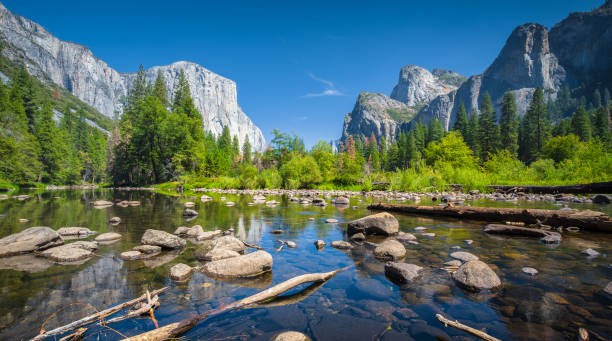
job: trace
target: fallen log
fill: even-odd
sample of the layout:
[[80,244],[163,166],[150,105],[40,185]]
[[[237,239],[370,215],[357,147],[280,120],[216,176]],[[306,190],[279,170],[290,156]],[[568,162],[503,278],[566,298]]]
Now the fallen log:
[[573,194],[587,194],[591,193],[596,194],[605,194],[612,193],[612,181],[604,182],[572,185],[552,186],[528,185],[491,185],[487,186],[495,191],[507,193],[512,192],[520,192],[544,194],[558,194],[562,193]]
[[446,318],[440,314],[436,314],[436,318],[447,327],[450,326],[460,330],[464,331],[480,338],[487,341],[501,341],[500,339],[493,337],[482,331],[473,328],[463,324],[457,321],[452,321]]
[[519,236],[536,237],[541,238],[542,241],[546,243],[556,243],[561,242],[562,238],[560,233],[552,231],[549,231],[537,228],[530,228],[511,225],[489,224],[484,227],[483,232],[490,234],[508,235]]
[[612,219],[604,213],[590,210],[571,211],[539,209],[507,208],[462,206],[424,206],[401,204],[377,203],[368,206],[368,209],[387,211],[421,215],[438,216],[486,221],[493,222],[503,222],[507,221],[518,222],[522,222],[526,224],[545,224],[556,227],[560,226],[569,227],[579,227],[586,230],[612,233]]
[[312,282],[324,282],[330,279],[338,273],[347,269],[349,267],[345,267],[337,270],[325,273],[320,273],[306,274],[292,278],[276,285],[256,294],[237,301],[217,309],[206,312],[202,314],[149,331],[141,334],[124,339],[123,341],[160,341],[175,338],[183,334],[195,326],[201,321],[207,318],[221,313],[230,310],[242,308],[257,304],[273,298],[301,284]]
[[[88,324],[105,317],[113,314],[125,308],[133,305],[148,298],[147,295],[142,295],[142,296],[112,307],[107,309],[85,317],[79,320],[73,322],[69,324],[56,328],[50,331],[45,331],[42,329],[40,334],[35,337],[30,340],[32,341],[41,340],[48,337],[55,335],[61,334]],[[162,293],[169,289],[169,287],[166,287],[159,289],[152,292],[153,295],[157,295]]]

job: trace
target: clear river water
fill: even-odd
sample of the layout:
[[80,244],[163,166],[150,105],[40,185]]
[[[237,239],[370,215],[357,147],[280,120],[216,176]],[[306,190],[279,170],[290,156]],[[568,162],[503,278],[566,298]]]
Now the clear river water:
[[[396,214],[402,231],[416,233],[419,245],[406,244],[407,255],[403,261],[425,267],[422,276],[412,283],[399,288],[384,276],[384,263],[374,258],[371,248],[362,246],[346,251],[330,248],[330,241],[347,240],[344,222],[369,215],[366,197],[353,197],[349,208],[305,206],[291,202],[285,197],[268,197],[281,202],[276,208],[261,205],[248,206],[251,196],[223,195],[237,204],[229,208],[220,198],[222,194],[208,193],[214,200],[202,203],[198,198],[177,198],[146,191],[124,191],[100,189],[31,192],[32,197],[22,201],[10,199],[0,201],[0,238],[33,226],[48,226],[54,229],[66,226],[82,226],[101,233],[113,231],[123,235],[117,243],[100,246],[94,257],[78,264],[56,264],[32,255],[0,258],[0,340],[26,340],[36,335],[44,324],[47,331],[92,313],[139,296],[146,290],[169,286],[170,290],[160,296],[161,306],[154,314],[160,326],[209,310],[253,294],[269,286],[304,273],[325,272],[351,265],[322,286],[298,287],[285,298],[267,306],[226,312],[201,322],[184,336],[185,340],[268,340],[280,331],[293,330],[303,332],[314,340],[475,340],[472,336],[441,324],[434,316],[439,313],[503,340],[576,340],[579,326],[608,339],[612,338],[612,300],[601,293],[612,277],[611,235],[588,232],[563,233],[563,241],[558,245],[546,245],[533,238],[491,236],[482,232],[484,222],[454,220]],[[197,271],[188,282],[176,283],[169,278],[168,269],[177,262],[195,266],[200,264],[192,255],[197,245],[190,243],[180,252],[165,252],[152,259],[125,261],[117,256],[139,244],[144,231],[150,228],[173,232],[178,226],[201,225],[205,231],[234,229],[236,236],[264,248],[274,257],[272,272],[254,279],[225,281],[212,279]],[[442,267],[456,246],[476,255],[499,275],[504,287],[499,292],[475,294],[460,289]],[[94,327],[84,340],[116,340],[156,328],[150,317],[130,319],[104,327]],[[469,204],[559,209],[559,204],[540,202],[480,202]],[[139,200],[141,206],[97,209],[90,204],[94,200]],[[195,201],[199,216],[187,222],[182,215],[185,201]],[[611,215],[612,205],[569,204],[574,208],[601,210]],[[279,239],[297,242],[297,248],[284,248],[278,253]],[[425,226],[436,237],[425,237],[414,231],[417,226]],[[531,277],[520,271],[525,266],[535,267],[540,273]],[[591,259],[580,253],[589,247],[602,254]],[[328,243],[327,247],[319,251],[312,243],[319,238]],[[115,215],[122,219],[116,227],[107,222]],[[340,224],[325,223],[326,218],[337,218]],[[279,229],[284,232],[280,235],[269,233]]]

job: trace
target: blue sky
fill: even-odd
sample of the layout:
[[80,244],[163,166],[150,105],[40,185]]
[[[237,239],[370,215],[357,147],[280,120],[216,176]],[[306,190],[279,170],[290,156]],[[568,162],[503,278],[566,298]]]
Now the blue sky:
[[74,1],[2,0],[3,4],[10,10],[37,22],[61,39],[86,45],[99,57],[121,72],[136,71],[140,63],[146,67],[168,64],[178,60],[192,61],[237,82],[239,104],[269,140],[273,128],[302,136],[309,147],[318,140],[338,139],[345,114],[351,111],[359,92],[365,90],[389,94],[397,81],[399,70],[405,64],[415,64],[430,69],[437,67],[453,70],[467,76],[480,73],[493,61],[513,29],[522,23],[535,22],[551,27],[572,12],[591,10],[601,5],[604,0],[506,1],[360,1],[335,2],[329,1],[290,1],[270,2],[248,1],[112,1]]

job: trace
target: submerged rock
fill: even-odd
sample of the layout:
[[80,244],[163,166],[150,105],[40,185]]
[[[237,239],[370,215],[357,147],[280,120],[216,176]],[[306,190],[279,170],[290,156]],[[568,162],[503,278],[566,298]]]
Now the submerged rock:
[[387,262],[385,265],[385,275],[393,282],[402,285],[410,282],[417,278],[423,268],[417,265],[413,264],[402,263],[392,262]]
[[147,229],[143,235],[141,239],[141,243],[147,245],[155,245],[159,246],[163,248],[172,249],[184,248],[186,244],[185,240],[174,235],[164,231],[151,229]]
[[3,257],[43,250],[55,246],[63,244],[64,242],[60,234],[48,227],[31,227],[18,233],[10,235],[0,239],[0,257]]
[[582,251],[581,253],[588,256],[589,257],[595,257],[600,255],[600,253],[596,251],[591,248],[589,248],[587,249]]
[[119,233],[113,232],[109,232],[98,235],[95,239],[95,241],[101,242],[105,242],[118,240],[122,237],[121,236]]
[[172,280],[179,281],[184,281],[188,279],[191,275],[193,272],[193,268],[185,264],[181,263],[175,265],[170,268],[170,276]]
[[477,292],[483,290],[492,290],[501,286],[501,281],[495,272],[485,263],[479,260],[471,260],[462,265],[452,274],[452,278],[462,287],[468,290]]
[[394,216],[386,212],[382,212],[349,222],[347,231],[350,236],[357,233],[363,233],[366,235],[383,235],[387,236],[397,234],[399,230],[399,222]]
[[309,337],[299,332],[291,331],[287,331],[276,335],[269,340],[272,341],[310,341]]
[[[41,253],[41,256],[47,258],[57,262],[73,262],[78,261],[89,258],[93,255],[92,251],[92,246],[85,244],[77,244],[80,242],[74,242],[76,243],[67,244],[51,248],[46,250]],[[93,248],[97,247],[97,245]]]
[[416,237],[412,234],[411,233],[399,232],[397,236],[397,240],[401,242],[415,241],[416,239]]
[[450,254],[451,257],[459,260],[463,262],[468,262],[473,260],[477,260],[480,259],[476,256],[468,252],[458,251]]
[[214,261],[204,264],[202,271],[209,276],[218,277],[251,277],[259,275],[269,271],[272,269],[273,259],[271,255],[264,251],[257,251],[246,255]]
[[387,260],[396,260],[402,258],[406,255],[406,250],[403,244],[395,240],[387,240],[380,244],[374,249],[374,253],[375,257],[380,259]]
[[137,251],[147,255],[152,255],[161,253],[162,249],[160,246],[152,245],[141,245],[133,248],[134,251]]

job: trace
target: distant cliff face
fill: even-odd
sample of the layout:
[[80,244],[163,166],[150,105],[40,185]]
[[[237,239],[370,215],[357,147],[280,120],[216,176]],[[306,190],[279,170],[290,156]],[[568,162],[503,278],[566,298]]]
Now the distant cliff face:
[[403,67],[400,71],[398,83],[394,88],[390,97],[411,106],[425,105],[438,96],[447,94],[456,89],[461,83],[464,78],[460,75],[454,72],[440,69],[435,69],[433,74],[426,69],[415,65],[408,65]]
[[[60,40],[44,29],[41,25],[12,13],[0,3],[0,32],[9,46],[2,51],[8,57],[14,60],[23,60],[30,73],[43,80],[52,82],[67,89],[80,99],[89,104],[110,118],[123,111],[121,100],[126,95],[134,77],[133,73],[119,73],[97,57],[85,46]],[[218,135],[224,126],[228,126],[232,135],[237,135],[241,144],[247,137],[254,149],[261,150],[265,145],[263,134],[237,104],[236,86],[234,82],[216,74],[195,63],[179,62],[170,65],[154,67],[146,71],[149,80],[154,80],[158,70],[162,71],[170,95],[179,72],[183,68],[189,82],[194,103],[203,117],[204,129]]]
[[369,137],[373,134],[377,138],[385,137],[389,141],[394,141],[402,123],[410,121],[416,113],[416,110],[404,103],[393,99],[383,94],[363,91],[359,95],[353,110],[345,116],[342,140],[346,140],[349,136],[353,135]]

